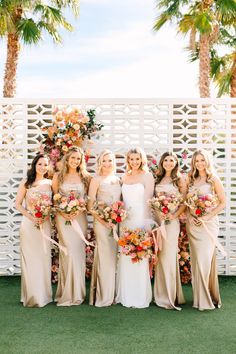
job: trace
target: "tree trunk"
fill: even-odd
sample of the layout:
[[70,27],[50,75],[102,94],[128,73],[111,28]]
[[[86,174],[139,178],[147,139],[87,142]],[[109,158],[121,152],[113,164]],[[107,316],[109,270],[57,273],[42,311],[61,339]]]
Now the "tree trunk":
[[208,34],[202,34],[200,35],[199,48],[199,86],[200,96],[201,98],[210,97],[210,57],[209,53],[210,49],[209,36]]
[[3,97],[14,97],[16,92],[16,77],[18,61],[20,45],[19,42],[19,38],[17,34],[15,33],[10,33],[8,34],[7,43],[7,58],[5,67],[4,82],[3,93]]

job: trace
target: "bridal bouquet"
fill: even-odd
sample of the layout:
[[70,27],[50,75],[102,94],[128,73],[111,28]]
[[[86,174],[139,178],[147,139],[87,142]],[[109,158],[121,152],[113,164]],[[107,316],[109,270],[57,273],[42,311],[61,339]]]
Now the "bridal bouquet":
[[53,124],[47,128],[44,129],[44,138],[41,145],[41,150],[49,155],[51,162],[55,165],[57,161],[61,159],[71,146],[82,146],[83,141],[89,140],[101,130],[103,126],[102,124],[95,121],[95,110],[90,110],[85,113],[81,110],[77,108],[60,109],[56,107],[55,111],[53,112],[54,118]]
[[92,210],[93,213],[97,215],[106,222],[116,225],[124,221],[127,217],[127,212],[124,207],[124,202],[120,201],[117,201],[110,205],[102,201],[95,201]]
[[[168,214],[173,212],[177,210],[177,209],[183,201],[182,195],[179,193],[173,193],[169,194],[165,192],[158,192],[156,196],[149,200],[149,204],[151,208],[160,212],[165,218],[167,214]],[[165,224],[166,224],[170,223],[169,219],[165,219]]]
[[[84,198],[80,198],[76,197],[75,192],[71,191],[69,195],[68,196],[62,195],[59,193],[55,194],[53,198],[55,206],[55,209],[60,211],[61,212],[69,215],[78,212],[82,212],[86,211],[87,202]],[[67,225],[71,225],[71,221],[67,220],[66,220],[65,224]]]
[[126,255],[131,257],[131,259],[132,263],[136,263],[141,261],[145,258],[149,259],[151,261],[154,257],[155,259],[154,248],[153,238],[151,232],[152,231],[146,231],[142,229],[138,229],[132,230],[128,229],[124,229],[123,237],[119,239],[118,243],[121,248],[121,252]]
[[216,207],[218,203],[218,199],[216,195],[210,194],[201,195],[199,191],[195,193],[189,193],[187,196],[185,203],[189,208],[191,213],[194,217],[200,217],[205,215],[215,207]]
[[[50,197],[48,194],[38,193],[32,193],[30,199],[31,210],[34,217],[43,221],[48,217],[50,216],[52,207],[52,202]],[[37,228],[40,228],[38,227],[40,226],[36,225]]]

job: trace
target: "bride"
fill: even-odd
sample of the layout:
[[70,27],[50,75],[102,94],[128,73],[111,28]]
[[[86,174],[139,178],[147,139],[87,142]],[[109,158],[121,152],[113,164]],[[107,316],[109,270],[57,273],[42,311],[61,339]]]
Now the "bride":
[[[147,200],[153,197],[154,189],[154,179],[152,175],[148,170],[147,165],[147,159],[144,151],[140,148],[135,148],[128,151],[126,158],[126,173],[122,179],[122,194],[125,205],[128,212],[128,217],[124,222],[122,226],[130,229],[141,228],[145,227],[145,220],[150,219],[149,211],[148,207]],[[152,299],[151,283],[149,273],[149,266],[148,259],[144,259],[137,263],[132,263],[130,257],[123,254],[120,254],[118,265],[117,284],[117,291],[116,302],[121,304],[126,307],[130,307],[143,308],[148,307]]]

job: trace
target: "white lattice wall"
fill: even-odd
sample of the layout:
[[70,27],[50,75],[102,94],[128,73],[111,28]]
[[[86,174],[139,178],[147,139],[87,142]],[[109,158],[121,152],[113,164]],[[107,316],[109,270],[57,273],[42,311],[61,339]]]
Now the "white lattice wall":
[[[148,154],[159,156],[166,150],[174,150],[180,157],[183,151],[188,150],[188,159],[183,161],[183,168],[187,167],[192,152],[197,148],[203,147],[211,151],[214,155],[214,164],[224,184],[227,197],[227,204],[225,212],[220,216],[221,226],[219,239],[227,252],[227,257],[218,256],[218,268],[220,274],[236,275],[236,221],[236,99],[173,99],[68,99],[46,100],[0,99],[0,106],[0,233],[0,275],[20,274],[19,251],[19,228],[21,217],[14,208],[14,200],[19,182],[26,173],[27,166],[35,154],[42,136],[42,128],[48,126],[52,119],[51,113],[55,105],[66,106],[70,105],[80,107],[86,110],[92,108],[96,109],[97,117],[104,125],[102,137],[92,146],[92,150],[95,154],[107,147],[117,153],[119,173],[124,170],[124,154],[132,146],[142,146]],[[91,171],[94,171],[94,157],[89,162]]]

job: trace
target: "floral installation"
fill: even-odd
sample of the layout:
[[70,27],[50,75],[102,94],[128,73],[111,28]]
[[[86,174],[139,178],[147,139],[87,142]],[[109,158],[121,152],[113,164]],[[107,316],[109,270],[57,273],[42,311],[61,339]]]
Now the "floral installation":
[[[43,221],[47,218],[50,217],[52,209],[52,202],[51,198],[48,194],[42,193],[37,193],[35,192],[31,194],[30,201],[31,207],[31,211],[34,217]],[[39,228],[39,225],[34,225],[38,228]]]
[[[92,270],[94,258],[94,247],[89,246],[91,245],[86,245],[85,249],[86,255],[86,274],[85,272],[86,279],[90,279],[92,274]],[[96,242],[95,238],[95,234],[93,230],[91,230],[88,232],[87,239],[89,242],[94,244]]]
[[109,223],[116,225],[122,222],[126,219],[128,214],[124,207],[124,202],[122,201],[117,201],[109,205],[106,203],[102,201],[95,201],[91,210],[94,214],[98,215],[100,218]]
[[[170,213],[174,212],[179,206],[183,201],[182,195],[179,193],[171,193],[171,194],[164,192],[158,192],[155,197],[149,200],[149,204],[151,208],[158,211],[165,217]],[[165,220],[165,224],[171,223],[170,222],[167,217]]]
[[126,229],[125,228],[122,236],[119,240],[118,243],[121,248],[121,253],[130,257],[133,264],[141,261],[146,258],[152,263],[156,256],[154,250],[154,244],[152,235],[151,231],[146,231],[142,229],[138,228],[134,230]]
[[77,146],[81,147],[84,141],[90,141],[92,137],[96,136],[103,126],[100,122],[96,122],[95,118],[96,114],[94,109],[88,110],[86,113],[79,109],[75,108],[59,109],[57,106],[53,112],[54,118],[52,125],[47,128],[43,129],[44,138],[41,144],[41,151],[48,154],[53,165],[55,167],[56,163],[62,158],[64,154],[68,152],[69,148],[72,146]]
[[178,241],[178,246],[179,250],[178,255],[180,271],[180,275],[182,284],[186,284],[190,283],[191,279],[191,267],[190,256],[189,243],[186,228],[186,216],[185,214],[181,214],[179,220],[180,218],[180,233]]
[[148,167],[151,173],[152,173],[155,180],[157,179],[157,176],[159,171],[158,167],[158,163],[156,159],[154,158],[152,158],[152,159],[148,161]]
[[192,215],[197,218],[205,215],[215,207],[216,207],[218,203],[218,197],[212,194],[207,194],[203,195],[198,191],[197,191],[193,193],[188,193],[185,203],[189,208]]
[[[74,214],[78,212],[82,212],[86,211],[86,208],[87,202],[84,198],[78,197],[77,198],[74,191],[70,191],[70,194],[67,196],[61,195],[60,193],[56,193],[53,198],[55,207],[55,209],[60,211],[61,212],[69,215]],[[71,225],[71,221],[67,220],[65,222],[66,225]]]

